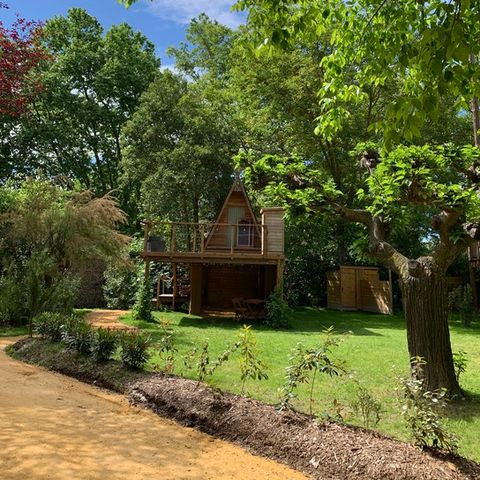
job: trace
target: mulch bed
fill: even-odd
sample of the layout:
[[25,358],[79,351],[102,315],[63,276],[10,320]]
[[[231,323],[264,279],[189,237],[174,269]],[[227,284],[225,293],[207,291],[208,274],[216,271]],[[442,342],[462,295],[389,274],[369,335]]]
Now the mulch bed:
[[[434,454],[366,429],[332,423],[320,423],[306,415],[293,412],[279,412],[274,407],[252,399],[227,393],[221,394],[202,383],[177,377],[157,374],[133,376],[124,374],[123,389],[133,403],[150,409],[165,417],[173,419],[182,424],[243,446],[253,453],[282,462],[317,479],[331,480],[480,480],[480,465],[464,458],[451,455]],[[112,367],[104,366],[94,372],[73,353],[52,352],[51,356],[62,357],[46,362],[43,357],[43,365],[89,382],[108,386],[112,381],[102,381],[102,371],[109,372]],[[24,343],[16,350],[15,357],[34,363],[42,347],[40,339]]]

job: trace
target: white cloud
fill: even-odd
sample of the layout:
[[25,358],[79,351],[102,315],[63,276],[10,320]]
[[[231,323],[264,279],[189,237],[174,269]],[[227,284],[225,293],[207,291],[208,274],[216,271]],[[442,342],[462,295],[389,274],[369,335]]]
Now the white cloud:
[[241,13],[231,11],[231,7],[235,2],[235,0],[155,0],[145,3],[148,10],[155,15],[163,19],[175,22],[181,24],[188,24],[192,18],[196,17],[201,13],[205,13],[212,19],[216,20],[220,23],[228,26],[234,28],[243,23],[245,16]]
[[169,70],[174,73],[176,74],[179,73],[175,65],[176,64],[162,64],[160,70],[162,71]]

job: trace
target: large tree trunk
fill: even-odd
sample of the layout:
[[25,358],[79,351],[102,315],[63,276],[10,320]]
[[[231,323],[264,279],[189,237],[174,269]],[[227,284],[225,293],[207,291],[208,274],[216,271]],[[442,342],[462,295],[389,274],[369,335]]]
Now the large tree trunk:
[[426,363],[424,370],[425,389],[431,391],[441,388],[446,388],[450,395],[461,395],[461,390],[456,378],[453,362],[449,331],[446,280],[445,273],[433,268],[430,260],[425,258],[418,261],[409,262],[411,266],[408,273],[404,272],[400,279],[407,330],[408,350],[411,357],[422,357]]

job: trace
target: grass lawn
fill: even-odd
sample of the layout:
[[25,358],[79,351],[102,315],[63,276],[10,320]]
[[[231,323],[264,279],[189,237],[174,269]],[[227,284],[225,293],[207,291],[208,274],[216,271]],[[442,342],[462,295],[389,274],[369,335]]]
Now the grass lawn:
[[[247,382],[246,390],[250,396],[274,404],[278,402],[278,390],[282,385],[289,354],[298,341],[310,346],[321,340],[323,330],[332,325],[339,334],[349,332],[336,350],[336,356],[344,361],[351,374],[339,378],[319,377],[315,389],[315,410],[318,415],[335,414],[334,400],[339,403],[343,417],[347,423],[361,424],[361,420],[352,413],[351,404],[354,400],[357,389],[354,378],[367,388],[373,396],[382,402],[384,412],[377,429],[398,438],[408,439],[408,433],[403,425],[395,390],[396,384],[395,375],[406,373],[408,368],[408,357],[404,322],[402,316],[387,316],[356,312],[341,312],[302,308],[295,311],[290,330],[276,330],[260,325],[252,326],[262,353],[261,357],[269,366],[269,380]],[[462,386],[472,398],[450,406],[447,427],[459,437],[461,454],[480,461],[480,379],[478,373],[480,369],[480,325],[465,330],[457,321],[453,321],[451,326],[453,349],[466,351],[468,358],[467,370],[461,379]],[[240,326],[238,322],[228,319],[205,319],[176,312],[155,312],[156,321],[169,320],[174,330],[174,342],[177,349],[175,373],[191,378],[195,377],[194,372],[186,370],[181,359],[194,345],[199,347],[208,340],[212,357],[224,351],[226,346],[232,343]],[[223,390],[239,393],[241,384],[239,375],[238,356],[233,356],[230,361],[220,367],[212,378],[213,383]],[[136,326],[150,333],[154,340],[161,336],[157,323],[137,322],[126,316],[121,319],[127,324]],[[296,404],[297,408],[308,412],[308,387],[301,386]],[[155,353],[148,367],[152,369],[163,366],[163,361]]]
[[23,326],[19,327],[0,327],[0,337],[12,337],[19,336],[28,335],[28,327],[26,326]]

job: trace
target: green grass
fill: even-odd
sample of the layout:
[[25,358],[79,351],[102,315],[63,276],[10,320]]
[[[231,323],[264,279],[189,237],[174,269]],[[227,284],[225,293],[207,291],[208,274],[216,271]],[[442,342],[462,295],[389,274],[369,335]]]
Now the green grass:
[[28,335],[28,326],[22,326],[18,327],[0,327],[0,337],[11,337]]
[[[335,414],[334,400],[341,405],[342,414],[348,423],[361,424],[360,419],[355,417],[350,408],[357,389],[354,378],[366,387],[374,397],[381,401],[384,411],[377,429],[400,439],[408,439],[408,433],[403,424],[396,392],[396,374],[405,374],[408,369],[408,358],[404,320],[399,316],[387,316],[356,312],[340,312],[302,308],[295,311],[291,329],[285,330],[276,330],[260,325],[252,326],[262,352],[261,358],[269,365],[269,379],[259,382],[248,381],[246,389],[252,397],[274,404],[278,402],[279,397],[278,390],[282,385],[290,351],[299,342],[312,346],[321,341],[323,330],[332,325],[339,334],[349,332],[335,351],[335,356],[344,361],[351,374],[339,378],[319,377],[315,389],[315,409],[317,415]],[[456,320],[451,323],[452,341],[454,351],[464,350],[468,357],[467,371],[461,379],[462,387],[468,392],[470,399],[451,405],[446,422],[447,428],[459,437],[461,454],[480,461],[480,377],[477,373],[480,369],[480,325],[465,330]],[[174,330],[174,342],[177,349],[175,373],[191,378],[195,377],[194,372],[185,370],[181,359],[195,344],[199,347],[208,340],[212,356],[223,352],[226,346],[234,341],[240,324],[233,320],[202,318],[175,312],[155,312],[156,321],[169,320]],[[230,361],[219,368],[212,379],[213,383],[223,390],[239,393],[241,387],[238,356],[233,356]],[[136,322],[129,316],[125,316],[121,321],[148,331],[155,342],[161,335],[158,323]],[[308,387],[301,386],[295,407],[308,412]],[[162,367],[163,362],[155,352],[149,364],[150,369]]]

